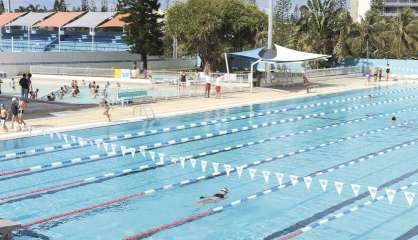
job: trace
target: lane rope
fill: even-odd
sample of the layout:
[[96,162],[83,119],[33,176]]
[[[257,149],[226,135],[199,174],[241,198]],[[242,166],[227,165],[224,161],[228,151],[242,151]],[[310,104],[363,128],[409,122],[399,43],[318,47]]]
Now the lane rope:
[[[228,204],[209,209],[205,211],[192,215],[186,217],[169,223],[146,230],[125,238],[131,240],[143,239],[151,236],[159,232],[183,225],[183,224],[201,219],[208,216],[219,213],[229,208],[235,207],[244,203],[248,201],[257,199],[257,198],[277,191],[294,185],[290,181],[280,185],[280,184],[240,199],[229,203]],[[356,163],[371,159],[402,148],[417,144],[418,138],[385,148],[380,150],[354,159],[322,170],[317,171],[303,177],[299,177],[297,180],[302,182],[304,177],[311,177],[313,178],[324,174],[328,172],[332,169],[332,171],[341,168],[341,166],[347,167]]]
[[[317,107],[342,103],[354,102],[366,98],[370,98],[370,94],[357,97],[349,97],[342,99],[331,100],[313,104],[298,105],[271,111],[257,112],[252,114],[229,117],[207,121],[197,122],[184,125],[179,125],[172,127],[142,131],[135,133],[129,133],[102,138],[92,139],[86,139],[74,136],[70,136],[73,142],[74,143],[67,143],[68,139],[69,134],[60,134],[56,133],[59,139],[65,139],[66,143],[61,145],[48,146],[40,148],[36,148],[28,150],[23,150],[4,154],[0,154],[0,162],[10,161],[24,157],[33,156],[42,154],[88,146],[90,144],[80,144],[81,141],[85,141],[93,145],[92,142],[111,142],[124,140],[141,137],[145,137],[165,133],[185,130],[194,128],[203,127],[220,123],[226,123],[238,120],[242,120],[255,117],[267,116],[290,111]],[[374,94],[373,96],[382,96],[397,92],[401,93],[404,92],[413,91],[417,88],[411,88],[408,90],[394,90],[379,94]],[[48,134],[53,138],[54,133]]]
[[[172,189],[174,185],[169,184],[158,188],[139,192],[123,197],[90,206],[84,208],[45,218],[29,223],[22,225],[24,227],[29,227],[66,217],[78,214],[102,207],[109,206],[126,202],[136,199],[142,196],[151,194],[161,190]],[[416,144],[418,138],[387,147],[375,152],[367,154],[345,162],[312,173],[304,177],[316,177],[331,171],[342,168],[341,166],[346,167],[357,163],[372,159],[379,156]],[[288,187],[292,184],[288,182],[282,185],[278,185],[240,200],[235,201],[223,206],[209,209],[206,214],[199,214],[199,217],[193,220],[196,220],[212,214],[220,212],[227,208],[238,205],[245,201],[253,199],[258,196],[265,195],[283,188]],[[182,186],[189,185],[196,182],[201,181],[204,179],[211,179],[219,176],[226,175],[226,171],[216,172],[210,175],[204,175],[193,180],[185,180],[178,183]],[[250,164],[242,165],[241,167],[247,168],[260,165],[260,164],[281,159],[286,155],[284,153],[273,158],[268,158],[262,161],[257,161]],[[157,227],[158,228],[153,228],[151,232],[156,233],[169,228],[165,228]],[[170,228],[184,224],[185,222],[181,220],[174,221],[176,222],[183,222],[182,224],[170,223]],[[231,172],[238,171],[235,167]],[[296,152],[291,154],[292,157]],[[303,177],[298,178],[303,180]],[[149,236],[147,234],[142,236]],[[314,149],[310,148],[310,151]],[[142,235],[143,233],[138,234]]]

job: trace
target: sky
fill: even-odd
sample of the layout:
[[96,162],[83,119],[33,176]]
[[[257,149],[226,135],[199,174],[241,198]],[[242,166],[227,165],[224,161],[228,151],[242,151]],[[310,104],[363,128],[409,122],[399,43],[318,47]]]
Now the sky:
[[[19,7],[17,6],[32,4],[38,4],[42,6],[44,5],[48,8],[52,8],[54,0],[10,0],[12,5],[12,9],[15,9]],[[79,7],[81,0],[66,0],[66,3],[71,5],[71,6],[75,5]],[[266,0],[257,0],[258,4],[263,8],[267,8],[268,6],[268,1]],[[302,4],[307,0],[293,0],[294,4]],[[114,6],[117,2],[117,0],[108,0],[109,4]],[[96,2],[96,6],[100,7],[101,0],[93,0]],[[167,0],[161,0],[161,2],[165,7]],[[8,0],[3,0],[6,5]],[[174,0],[168,0],[169,1],[173,1],[174,3]]]

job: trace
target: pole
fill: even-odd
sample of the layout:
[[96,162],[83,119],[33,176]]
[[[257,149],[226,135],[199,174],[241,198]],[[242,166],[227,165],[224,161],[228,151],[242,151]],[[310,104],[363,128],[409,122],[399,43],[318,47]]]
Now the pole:
[[369,62],[369,43],[368,38],[366,42],[367,56],[367,65]]
[[91,28],[91,31],[90,31],[92,39],[91,44],[91,51],[94,51],[94,34],[95,36],[94,28]]
[[269,0],[269,10],[268,27],[268,49],[272,49],[273,47],[272,41],[273,35],[273,0]]
[[28,26],[28,47],[31,52],[32,47],[31,49],[30,38],[31,32],[31,28],[32,27]]
[[58,40],[59,48],[59,52],[61,52],[61,38],[60,37],[61,33],[61,29],[62,28],[58,27]]
[[226,65],[227,75],[228,82],[230,82],[230,75],[229,64],[228,60],[227,53],[225,53],[225,61]]
[[8,13],[12,12],[11,11],[11,0],[8,0]]
[[[271,50],[273,49],[273,10],[273,0],[269,0],[269,9],[268,28],[268,49]],[[268,63],[266,69],[265,67],[265,71],[267,71],[267,79],[270,83],[271,81],[271,74],[270,70],[271,66],[270,63]]]
[[11,40],[11,44],[12,52],[14,52],[14,38],[12,35]]

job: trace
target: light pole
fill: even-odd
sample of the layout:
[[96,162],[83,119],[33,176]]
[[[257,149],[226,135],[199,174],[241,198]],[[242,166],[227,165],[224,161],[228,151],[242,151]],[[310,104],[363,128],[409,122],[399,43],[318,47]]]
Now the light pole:
[[268,28],[268,49],[272,49],[273,48],[272,44],[273,32],[273,0],[269,0],[269,9]]
[[12,12],[11,11],[11,0],[8,0],[8,13]]

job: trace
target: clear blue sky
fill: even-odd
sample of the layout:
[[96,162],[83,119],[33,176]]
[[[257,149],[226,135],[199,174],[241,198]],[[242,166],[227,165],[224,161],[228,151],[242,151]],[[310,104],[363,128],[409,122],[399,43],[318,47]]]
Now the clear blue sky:
[[[29,0],[11,0],[12,8],[13,9],[17,8],[18,6],[23,5],[34,4],[34,3],[38,4],[42,6],[44,5],[50,8],[52,7],[54,0],[35,0],[37,1]],[[66,3],[72,6],[75,5],[77,6],[80,5],[81,0],[66,0]],[[257,0],[261,7],[263,8],[267,8],[268,2],[267,0]],[[294,3],[299,5],[305,2],[307,0],[293,0]],[[108,0],[109,4],[116,4],[117,0]],[[99,7],[101,2],[101,0],[95,0],[97,6]],[[167,0],[160,0],[164,7],[165,3],[166,5]],[[6,5],[8,0],[3,0],[3,1]],[[168,1],[173,1],[174,3],[174,0],[170,0]]]

